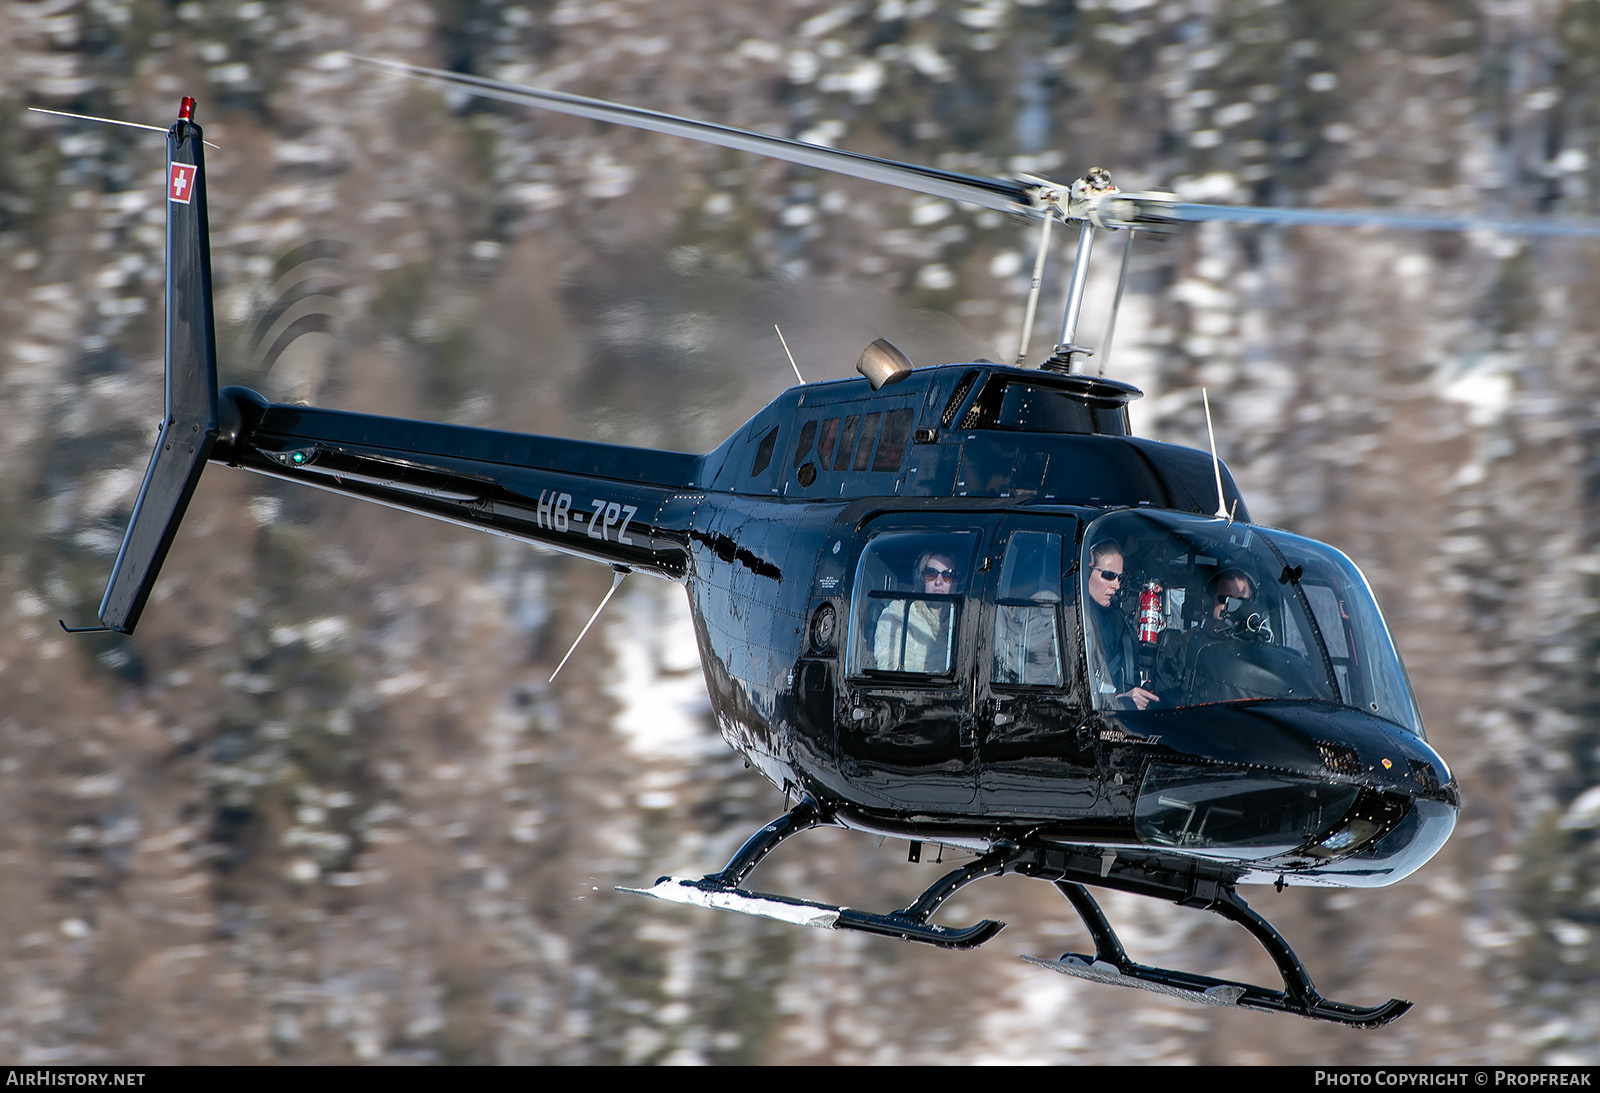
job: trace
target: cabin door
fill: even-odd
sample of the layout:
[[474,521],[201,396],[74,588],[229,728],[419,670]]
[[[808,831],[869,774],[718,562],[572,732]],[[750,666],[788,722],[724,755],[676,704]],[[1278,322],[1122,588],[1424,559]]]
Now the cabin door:
[[976,794],[974,676],[978,589],[982,589],[993,517],[940,517],[935,523],[924,513],[875,519],[863,530],[851,593],[851,627],[847,655],[849,697],[838,726],[843,771],[861,799],[875,798],[885,806],[941,813],[969,813]]
[[1081,727],[1087,714],[1073,564],[1077,522],[1072,516],[1011,516],[1004,521],[994,544],[976,624],[977,681],[975,686],[979,805],[984,814],[999,817],[1081,818],[1091,811],[1097,797],[1093,743]]

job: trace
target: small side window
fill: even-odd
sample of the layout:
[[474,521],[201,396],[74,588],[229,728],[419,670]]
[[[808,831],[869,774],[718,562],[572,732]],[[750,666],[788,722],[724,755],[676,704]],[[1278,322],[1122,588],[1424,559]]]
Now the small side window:
[[879,411],[864,416],[859,442],[857,446],[852,468],[857,471],[867,470],[871,464],[882,415]]
[[903,408],[889,411],[886,415],[875,458],[870,469],[874,471],[898,471],[902,464],[906,447],[910,437],[914,416],[913,409]]
[[852,415],[844,419],[838,448],[833,461],[832,469],[840,471],[849,469],[859,433],[861,419],[859,415]]
[[779,430],[779,426],[775,426],[760,440],[751,472],[752,477],[760,476],[769,467],[776,445]]
[[804,463],[810,450],[817,431],[817,423],[814,419],[802,424],[792,465],[797,468]]

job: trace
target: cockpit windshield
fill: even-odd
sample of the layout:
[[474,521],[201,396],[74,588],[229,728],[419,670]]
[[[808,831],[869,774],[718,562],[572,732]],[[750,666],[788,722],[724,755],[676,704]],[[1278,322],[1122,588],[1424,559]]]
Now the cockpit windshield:
[[1098,709],[1170,709],[1194,705],[1265,698],[1336,702],[1387,718],[1421,736],[1421,722],[1406,674],[1365,579],[1347,557],[1323,544],[1283,532],[1215,519],[1123,510],[1099,518],[1085,530],[1080,569],[1090,688]]

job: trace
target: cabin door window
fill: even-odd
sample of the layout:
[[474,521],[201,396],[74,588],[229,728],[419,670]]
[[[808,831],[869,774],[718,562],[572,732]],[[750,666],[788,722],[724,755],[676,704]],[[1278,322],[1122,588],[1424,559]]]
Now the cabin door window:
[[1059,613],[1062,596],[1062,536],[1054,532],[1019,531],[1008,537],[997,592],[993,634],[991,680],[999,685],[1058,687],[1063,684]]
[[950,679],[956,669],[963,600],[970,583],[977,537],[975,532],[899,532],[877,536],[862,553],[855,588],[855,625],[852,630],[851,674],[879,677]]

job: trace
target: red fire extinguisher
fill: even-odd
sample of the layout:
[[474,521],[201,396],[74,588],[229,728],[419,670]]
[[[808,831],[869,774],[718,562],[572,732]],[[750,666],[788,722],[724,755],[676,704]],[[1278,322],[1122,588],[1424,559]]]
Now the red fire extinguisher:
[[1154,644],[1164,623],[1163,588],[1159,581],[1150,580],[1143,585],[1139,599],[1138,622],[1138,640],[1145,644]]

